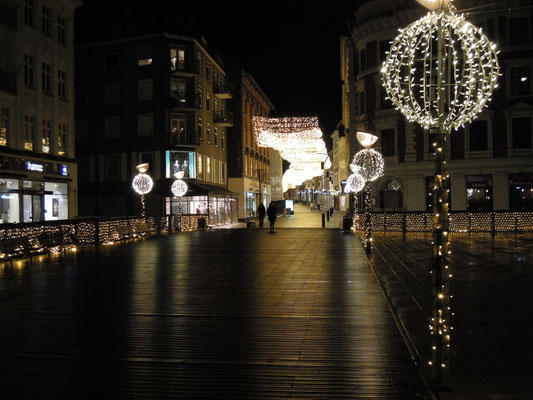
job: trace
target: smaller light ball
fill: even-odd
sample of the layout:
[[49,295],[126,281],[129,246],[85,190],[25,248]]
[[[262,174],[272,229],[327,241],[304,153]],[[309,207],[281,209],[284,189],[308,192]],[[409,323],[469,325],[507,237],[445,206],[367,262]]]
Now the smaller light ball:
[[384,163],[382,155],[378,152],[372,149],[364,149],[356,153],[353,159],[352,164],[356,164],[360,166],[359,174],[362,176],[365,181],[373,181],[384,175],[383,174],[384,168]]
[[133,180],[132,185],[133,189],[139,194],[143,195],[149,193],[152,189],[153,185],[153,181],[151,177],[145,174],[137,174]]
[[363,177],[358,173],[354,173],[348,177],[346,181],[345,192],[347,193],[352,192],[356,193],[360,191],[364,188],[365,184],[365,181]]
[[182,180],[177,180],[175,181],[174,181],[171,187],[171,190],[175,197],[181,197],[183,196],[187,193],[188,189],[187,184]]

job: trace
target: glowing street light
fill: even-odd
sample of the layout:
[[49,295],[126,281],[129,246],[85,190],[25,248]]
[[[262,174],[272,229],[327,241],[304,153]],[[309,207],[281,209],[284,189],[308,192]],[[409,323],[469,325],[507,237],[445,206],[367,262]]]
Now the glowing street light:
[[181,197],[187,193],[188,189],[186,182],[182,180],[185,172],[184,171],[180,171],[174,174],[176,179],[171,186],[171,190],[174,196],[178,198],[178,229],[180,232],[182,227],[181,224],[182,215],[181,210]]
[[138,170],[139,174],[135,176],[132,182],[132,187],[137,193],[141,195],[142,213],[141,215],[144,220],[145,216],[145,202],[144,195],[148,193],[152,190],[153,186],[153,181],[151,177],[146,173],[149,167],[149,163],[145,163],[137,165],[136,169]]

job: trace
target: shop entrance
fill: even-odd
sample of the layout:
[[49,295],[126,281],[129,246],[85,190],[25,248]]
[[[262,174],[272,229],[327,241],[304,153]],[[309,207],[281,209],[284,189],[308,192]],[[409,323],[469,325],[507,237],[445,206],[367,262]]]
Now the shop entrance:
[[39,222],[44,220],[43,215],[43,195],[39,194],[23,194],[23,203],[22,207],[23,213],[23,222]]

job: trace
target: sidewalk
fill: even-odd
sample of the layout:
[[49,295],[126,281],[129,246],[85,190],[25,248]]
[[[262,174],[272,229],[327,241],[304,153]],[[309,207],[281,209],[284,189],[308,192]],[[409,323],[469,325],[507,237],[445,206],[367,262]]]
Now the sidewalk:
[[0,370],[3,399],[58,399],[151,398],[224,399],[354,399],[407,400],[431,398],[404,343],[380,285],[367,263],[366,255],[354,235],[331,229],[279,229],[273,234],[257,229],[222,229],[177,234],[79,252],[76,256],[19,264],[0,266]]

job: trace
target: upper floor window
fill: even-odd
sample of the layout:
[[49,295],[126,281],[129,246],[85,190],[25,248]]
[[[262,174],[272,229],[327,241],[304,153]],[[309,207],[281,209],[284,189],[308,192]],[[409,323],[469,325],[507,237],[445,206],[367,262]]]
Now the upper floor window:
[[181,48],[171,48],[170,50],[170,54],[171,70],[173,71],[180,70],[184,70],[185,68],[185,50]]
[[215,127],[214,130],[214,144],[217,148],[218,146],[218,127]]
[[151,65],[152,63],[152,45],[150,44],[145,44],[138,47],[138,66],[142,66]]
[[203,106],[203,90],[201,85],[198,85],[197,87],[197,91],[198,107],[202,108]]
[[381,130],[382,150],[382,155],[385,156],[393,156],[395,153],[395,131],[396,130],[392,129]]
[[118,51],[110,51],[105,54],[105,69],[108,70],[115,70],[119,68],[119,55]]
[[42,32],[45,35],[51,37],[51,9],[43,6],[42,9],[42,20],[41,24]]
[[147,114],[139,114],[138,117],[138,136],[152,136],[154,132],[153,125],[153,116],[152,112]]
[[521,67],[517,67],[511,68],[511,95],[526,95],[530,93],[530,66],[523,66]]
[[25,140],[24,145],[24,149],[27,150],[33,150],[34,140],[34,117],[33,115],[25,114],[24,119],[24,138]]
[[42,88],[43,92],[50,94],[51,94],[52,91],[51,86],[51,65],[46,63],[42,63]]
[[137,93],[137,97],[138,101],[151,101],[153,98],[153,86],[152,79],[140,79],[139,81],[138,79]]
[[203,122],[201,117],[198,117],[198,138],[201,140],[203,140]]
[[33,27],[34,25],[34,4],[33,0],[25,0],[24,15],[24,20],[25,24]]
[[532,144],[531,125],[531,117],[520,117],[518,118],[512,118],[512,148],[517,149],[531,148]]
[[105,118],[105,138],[107,139],[111,139],[120,138],[120,117],[118,116],[109,116]]
[[203,56],[201,52],[199,50],[197,53],[197,59],[200,76],[202,73],[202,69],[203,61],[202,63],[203,57]]
[[488,124],[486,120],[472,121],[469,126],[469,151],[480,151],[488,149]]
[[225,149],[225,130],[222,130],[221,133],[220,143],[221,149]]
[[8,142],[8,136],[9,116],[9,111],[7,107],[4,107],[0,106],[0,146],[7,146]]
[[210,63],[208,62],[206,62],[205,73],[206,71],[206,80],[209,81],[210,81],[211,72]]
[[58,69],[58,96],[61,98],[66,99],[67,97],[67,91],[66,86],[67,82],[66,77],[66,72]]
[[360,63],[360,72],[366,70],[366,49],[362,48],[364,49],[361,49],[359,55],[361,56],[359,57]]
[[65,19],[59,16],[57,18],[57,41],[62,44],[66,44],[66,23]]
[[105,105],[115,105],[120,103],[120,83],[116,82],[112,83],[105,84],[104,93],[104,101]]
[[25,85],[27,85],[31,87],[34,87],[34,57],[27,54],[25,54],[24,75],[24,81]]
[[206,108],[207,112],[211,112],[211,93],[208,91],[206,91]]
[[208,143],[211,143],[211,125],[208,121],[207,125],[206,134],[206,138]]
[[42,122],[42,152],[45,153],[49,153],[50,151],[51,134],[52,130],[52,121],[43,119]]
[[511,18],[508,20],[509,26],[509,45],[518,45],[525,44],[529,43],[529,22],[528,17],[520,17],[518,18]]

